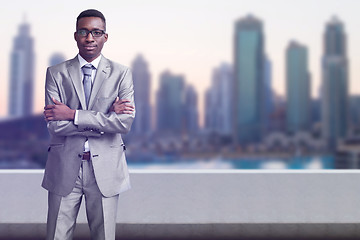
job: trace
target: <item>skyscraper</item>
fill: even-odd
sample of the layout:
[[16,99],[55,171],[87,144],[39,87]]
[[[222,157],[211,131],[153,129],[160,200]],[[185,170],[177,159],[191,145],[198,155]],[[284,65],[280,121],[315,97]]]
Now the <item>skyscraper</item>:
[[268,133],[271,129],[271,115],[274,111],[275,110],[274,97],[274,93],[272,87],[272,64],[269,58],[265,55],[264,58],[264,86],[263,84],[264,90],[263,95],[264,99],[263,103],[264,105],[263,109],[264,113],[264,126],[263,131],[264,129],[264,134]]
[[263,93],[264,89],[264,46],[263,25],[261,21],[250,15],[235,22],[234,51],[234,67],[235,75],[234,79],[235,119],[234,130],[236,143],[237,142],[242,144],[253,143],[260,141],[263,133],[264,123],[264,97]]
[[350,121],[352,128],[357,129],[359,129],[360,127],[360,96],[358,95],[354,95],[349,98],[349,103]]
[[138,55],[135,59],[132,64],[132,69],[134,85],[135,98],[136,114],[132,127],[132,134],[138,134],[136,135],[146,134],[150,132],[151,128],[151,119],[152,121],[151,115],[150,94],[151,84],[150,79],[151,77],[148,68],[148,63],[144,59],[142,55]]
[[53,66],[65,61],[65,56],[64,58],[63,54],[59,53],[55,53],[51,55],[49,62],[49,66]]
[[234,116],[233,111],[233,84],[233,72],[232,65],[226,63],[222,63],[221,65],[213,70],[212,83],[207,93],[206,108],[205,110],[206,128],[208,131],[215,132],[219,134],[227,135],[231,135],[232,131],[232,121]]
[[197,93],[195,89],[192,85],[188,85],[185,89],[185,102],[183,112],[184,110],[184,127],[187,133],[190,134],[195,134],[197,133],[199,129],[198,118],[198,97]]
[[19,26],[18,35],[14,39],[13,43],[13,47],[10,58],[10,80],[9,99],[8,112],[10,116],[22,117],[23,116],[31,115],[33,111],[33,95],[34,73],[34,64],[33,39],[30,35],[30,25],[25,22]]
[[208,88],[205,93],[205,112],[204,110],[205,118],[205,122],[204,126],[206,130],[210,132],[214,131],[215,128],[216,130],[216,118],[214,115],[214,111],[216,103],[215,94],[213,87],[212,86]]
[[311,118],[311,111],[310,107],[311,102],[310,95],[310,76],[308,70],[308,55],[307,48],[298,43],[294,41],[291,41],[288,46],[286,52],[286,87],[287,100],[286,113],[287,131],[291,133],[297,132],[301,130],[309,130],[310,126]]
[[324,37],[324,53],[322,61],[322,134],[329,150],[335,148],[339,139],[346,137],[348,126],[348,63],[346,51],[346,36],[344,28],[344,24],[335,17],[325,25],[326,27]]
[[159,89],[157,93],[157,128],[158,132],[165,133],[173,133],[180,134],[183,130],[183,126],[184,116],[183,112],[184,102],[184,87],[185,89],[184,77],[181,75],[174,75],[168,71],[164,71],[160,76],[160,84]]

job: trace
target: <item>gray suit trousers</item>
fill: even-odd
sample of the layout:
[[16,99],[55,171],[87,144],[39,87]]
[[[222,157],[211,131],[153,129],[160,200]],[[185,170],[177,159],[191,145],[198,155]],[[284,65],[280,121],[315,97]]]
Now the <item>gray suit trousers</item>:
[[83,195],[85,196],[86,213],[91,234],[91,239],[98,240],[115,240],[116,217],[119,194],[112,197],[104,197],[101,193],[95,179],[92,161],[82,160],[79,175],[76,181],[76,185],[70,194],[65,197],[49,192],[48,197],[48,207],[47,234],[47,240],[72,240],[76,222]]

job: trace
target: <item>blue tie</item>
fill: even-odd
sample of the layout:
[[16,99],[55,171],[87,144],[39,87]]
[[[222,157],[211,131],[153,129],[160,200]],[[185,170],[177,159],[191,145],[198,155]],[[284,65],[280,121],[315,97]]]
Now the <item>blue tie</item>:
[[87,64],[82,67],[82,68],[84,75],[83,81],[85,97],[86,101],[87,108],[88,106],[89,101],[92,85],[92,78],[91,80],[92,70],[93,66],[91,64]]

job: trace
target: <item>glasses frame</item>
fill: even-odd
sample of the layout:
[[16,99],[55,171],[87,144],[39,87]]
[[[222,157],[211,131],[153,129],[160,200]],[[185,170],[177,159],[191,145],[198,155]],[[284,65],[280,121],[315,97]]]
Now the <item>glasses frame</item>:
[[[76,34],[81,37],[87,37],[90,32],[92,36],[92,37],[96,38],[100,38],[101,37],[105,34],[107,33],[103,30],[99,29],[91,30],[84,29],[80,29],[76,31]],[[94,36],[95,31],[96,32],[100,32],[103,33],[99,36]],[[86,33],[86,35],[83,35],[79,34],[79,31],[85,31]]]

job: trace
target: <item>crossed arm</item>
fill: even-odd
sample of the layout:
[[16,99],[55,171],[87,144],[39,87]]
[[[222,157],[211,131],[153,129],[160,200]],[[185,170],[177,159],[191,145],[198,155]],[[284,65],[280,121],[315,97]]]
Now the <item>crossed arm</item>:
[[[73,121],[75,117],[75,114],[76,110],[70,108],[66,105],[58,101],[54,98],[51,100],[55,103],[52,105],[47,105],[44,107],[44,111],[43,113],[44,117],[47,122],[49,121],[64,120]],[[129,104],[130,100],[124,99],[120,100],[118,96],[112,105],[109,110],[109,114],[110,112],[114,112],[117,114],[130,114],[134,111],[134,107],[133,106]]]
[[77,124],[74,123],[76,110],[72,109],[62,102],[62,99],[60,94],[61,90],[54,78],[52,73],[48,68],[46,79],[46,88],[45,99],[46,105],[43,114],[46,121],[49,132],[54,135],[61,136],[68,136],[79,135],[89,137],[98,137],[105,133],[127,133],[130,129],[130,127],[135,115],[135,109],[133,105],[133,85],[131,72],[128,69],[122,76],[122,87],[113,103],[107,111],[107,113],[88,110],[78,110]]
[[[97,132],[83,130],[79,130],[74,123],[75,115],[76,110],[70,108],[66,105],[52,98],[53,104],[45,105],[43,114],[45,119],[48,123],[49,130],[55,134],[60,136],[81,135],[88,137],[98,137],[102,134],[97,131]],[[118,114],[132,114],[134,110],[134,106],[129,104],[130,100],[124,99],[121,100],[117,97],[107,113],[111,114],[111,112]]]

